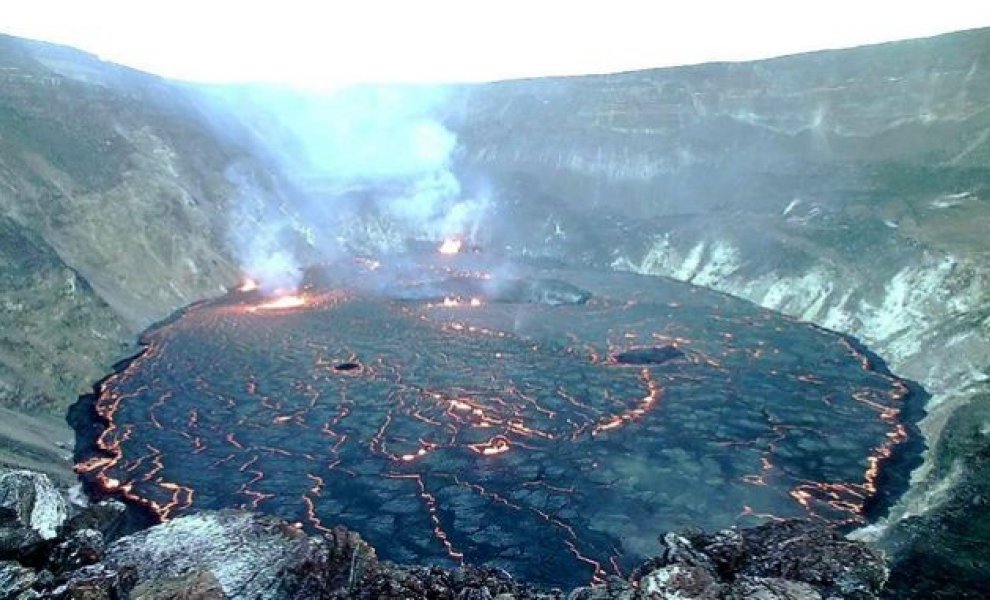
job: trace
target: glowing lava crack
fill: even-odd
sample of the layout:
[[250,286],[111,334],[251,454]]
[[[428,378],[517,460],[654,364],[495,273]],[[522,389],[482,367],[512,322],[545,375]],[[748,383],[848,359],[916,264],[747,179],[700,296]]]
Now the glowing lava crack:
[[[465,289],[463,277],[448,291],[442,278],[463,255],[455,255],[407,280],[418,289],[436,289],[436,299],[416,300],[352,291],[246,302],[243,291],[219,302],[198,305],[144,336],[145,352],[102,384],[92,406],[105,425],[77,468],[93,484],[145,507],[163,519],[191,509],[244,506],[271,512],[317,530],[339,523],[361,532],[389,559],[407,562],[474,562],[503,567],[521,579],[568,586],[622,571],[655,551],[656,532],[691,524],[711,528],[753,521],[757,515],[813,515],[833,521],[858,521],[867,500],[877,492],[882,463],[909,434],[899,415],[909,389],[843,337],[782,318],[743,302],[683,285],[630,275],[574,272],[534,273],[537,282],[564,280],[592,293],[571,304],[497,301]],[[523,287],[531,298],[550,298],[534,284]],[[387,267],[376,264],[375,276],[387,277]]]

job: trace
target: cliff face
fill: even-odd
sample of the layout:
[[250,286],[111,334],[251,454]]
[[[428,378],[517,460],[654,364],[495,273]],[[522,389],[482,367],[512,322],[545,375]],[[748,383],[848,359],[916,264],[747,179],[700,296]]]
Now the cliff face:
[[[672,277],[746,298],[766,307],[860,337],[901,375],[921,381],[933,395],[922,425],[932,451],[915,477],[916,485],[894,515],[920,513],[934,504],[979,498],[977,485],[962,499],[954,491],[959,481],[980,482],[985,470],[987,389],[990,370],[990,269],[987,265],[990,213],[990,31],[978,30],[929,39],[741,64],[719,64],[595,77],[498,83],[464,90],[449,117],[462,142],[461,169],[490,176],[512,218],[498,233],[523,252]],[[954,430],[971,432],[938,442],[948,420]]]
[[[38,416],[37,425],[66,431],[61,440],[72,440],[62,421],[66,406],[106,372],[109,364],[131,352],[135,333],[180,306],[216,292],[236,278],[236,271],[224,250],[224,212],[230,193],[223,170],[244,154],[235,145],[216,135],[204,117],[186,100],[183,90],[158,79],[101,62],[77,51],[0,36],[0,342],[0,406],[27,410]],[[0,436],[5,461],[21,462],[7,454],[58,462],[61,452],[43,443],[26,444],[12,431]]]
[[225,231],[223,216],[231,192],[223,171],[246,153],[218,134],[177,85],[111,65],[70,50],[5,38],[0,46],[2,72],[2,129],[5,141],[2,153],[2,205],[6,215],[39,235],[67,265],[77,270],[130,329],[145,326],[174,307],[211,293],[231,275],[230,264],[223,252]]

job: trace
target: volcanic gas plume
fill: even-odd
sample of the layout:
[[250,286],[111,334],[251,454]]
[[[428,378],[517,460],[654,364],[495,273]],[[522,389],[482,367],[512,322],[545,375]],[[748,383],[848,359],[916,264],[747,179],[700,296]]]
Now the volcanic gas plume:
[[490,210],[490,193],[484,182],[463,182],[454,169],[457,137],[438,116],[448,94],[441,87],[402,89],[365,86],[327,93],[284,96],[276,93],[232,100],[237,106],[256,104],[279,128],[268,135],[291,138],[285,149],[274,154],[268,139],[259,142],[272,164],[263,173],[242,164],[231,167],[225,174],[235,193],[229,216],[228,237],[243,271],[267,293],[297,288],[305,268],[313,264],[331,262],[356,252],[401,251],[407,240],[428,240],[442,243],[441,252],[456,253],[466,241],[475,241]]
[[386,559],[419,563],[481,563],[500,567],[528,581],[564,585],[603,579],[654,553],[656,533],[689,524],[712,528],[798,514],[839,522],[860,522],[865,504],[877,493],[883,462],[909,435],[899,416],[910,389],[846,338],[699,288],[630,274],[540,270],[516,265],[512,277],[493,277],[473,253],[443,256],[435,252],[426,257],[347,262],[310,275],[305,297],[277,302],[246,289],[192,308],[144,336],[145,352],[102,384],[92,406],[105,425],[77,464],[91,486],[125,498],[165,519],[196,508],[249,507],[285,517],[316,531],[341,523],[366,536]]

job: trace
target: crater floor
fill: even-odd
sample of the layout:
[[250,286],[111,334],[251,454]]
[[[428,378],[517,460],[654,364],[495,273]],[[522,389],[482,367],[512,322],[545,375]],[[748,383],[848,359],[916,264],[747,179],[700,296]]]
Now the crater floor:
[[503,567],[521,580],[569,586],[623,572],[656,551],[656,533],[689,525],[717,528],[777,517],[810,515],[834,522],[857,522],[880,484],[882,463],[909,435],[900,415],[911,389],[853,341],[727,296],[662,279],[631,274],[557,270],[502,263],[470,252],[466,255],[406,257],[333,265],[310,274],[301,303],[284,302],[271,309],[257,292],[233,292],[218,301],[195,305],[144,335],[145,352],[101,383],[91,401],[100,427],[87,446],[82,426],[79,470],[92,485],[146,507],[164,519],[195,509],[246,506],[275,514],[315,530],[341,523],[361,533],[389,560],[418,563],[480,563]]

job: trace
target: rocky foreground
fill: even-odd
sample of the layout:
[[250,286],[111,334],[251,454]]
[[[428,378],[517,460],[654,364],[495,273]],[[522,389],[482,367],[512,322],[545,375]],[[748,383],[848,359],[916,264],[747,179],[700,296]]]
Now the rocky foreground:
[[749,529],[727,529],[712,534],[695,531],[670,533],[660,536],[657,555],[634,570],[628,578],[571,590],[540,590],[515,581],[505,571],[471,566],[456,570],[398,565],[376,559],[375,550],[354,533],[339,527],[317,536],[307,535],[297,526],[273,518],[242,511],[203,512],[130,533],[124,505],[112,500],[81,507],[70,504],[45,475],[23,470],[0,470],[0,598],[118,599],[329,598],[542,599],[594,600],[651,598],[668,599],[726,599],[745,598],[803,600],[826,598],[877,599],[889,570],[880,554],[819,524],[800,520],[777,521]]

